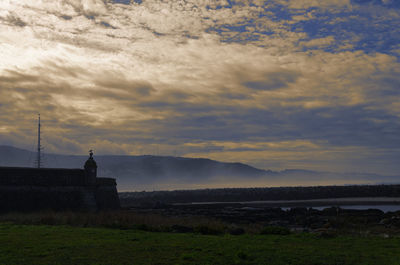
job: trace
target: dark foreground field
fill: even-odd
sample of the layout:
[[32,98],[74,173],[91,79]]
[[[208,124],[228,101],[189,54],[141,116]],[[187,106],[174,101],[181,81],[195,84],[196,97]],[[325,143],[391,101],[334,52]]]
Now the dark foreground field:
[[369,237],[351,236],[340,235],[332,238],[326,238],[311,234],[269,235],[204,235],[192,233],[176,233],[150,232],[133,229],[124,230],[107,228],[90,228],[63,226],[29,225],[4,224],[0,225],[0,264],[270,264],[400,264],[400,238],[396,237],[386,238],[374,236]]

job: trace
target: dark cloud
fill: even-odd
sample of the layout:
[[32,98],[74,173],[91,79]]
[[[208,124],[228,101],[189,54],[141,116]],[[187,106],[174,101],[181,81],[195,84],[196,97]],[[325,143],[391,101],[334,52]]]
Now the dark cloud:
[[218,92],[216,96],[219,97],[226,99],[234,100],[253,99],[254,99],[253,95],[248,92],[247,90],[245,91],[242,90],[244,89],[238,89],[222,87]]
[[265,141],[306,139],[314,141],[324,141],[335,146],[367,146],[375,148],[400,148],[400,137],[396,132],[400,130],[400,126],[397,116],[380,109],[373,110],[366,105],[336,108],[330,107],[311,109],[278,107],[268,110],[245,107],[211,105],[204,101],[196,104],[182,102],[158,104],[158,103],[147,105],[139,104],[143,108],[166,110],[170,113],[161,120],[149,120],[138,123],[145,128],[151,128],[151,133],[158,137],[176,137],[182,139],[209,141],[213,140],[246,141],[254,139],[261,139]]
[[64,15],[62,15],[61,18],[65,20],[71,20],[72,18],[72,16]]
[[285,70],[280,70],[282,71],[269,72],[262,74],[262,75],[251,80],[242,81],[242,85],[243,85],[251,89],[258,90],[274,90],[286,87],[291,83],[294,83],[300,75],[298,72],[291,71]]
[[[123,4],[128,5],[130,4],[130,0],[112,0],[113,3],[119,4]],[[141,3],[141,1],[133,1],[136,2]]]
[[385,1],[381,0],[351,0],[352,5],[353,4],[366,5],[366,4],[377,5],[383,6],[391,8],[400,8],[400,2],[396,0],[389,0]]
[[5,20],[8,24],[19,27],[24,27],[28,24],[25,22],[19,17],[14,14],[11,14],[9,15],[4,19],[2,20]]
[[378,71],[359,81],[362,82],[368,87],[368,96],[373,99],[382,98],[389,98],[396,99],[400,98],[400,74],[396,73],[397,69],[393,69],[384,72]]
[[21,82],[37,82],[39,79],[39,77],[35,75],[29,74],[28,74],[14,70],[6,70],[4,75],[1,75],[0,77],[0,81],[3,82],[11,83],[13,84]]
[[107,22],[103,21],[101,21],[100,24],[105,27],[108,28],[115,29],[117,28],[113,26]]

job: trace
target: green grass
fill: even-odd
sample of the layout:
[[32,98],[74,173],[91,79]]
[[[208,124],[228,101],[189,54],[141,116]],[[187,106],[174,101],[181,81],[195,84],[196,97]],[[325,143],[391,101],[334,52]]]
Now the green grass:
[[247,234],[238,236],[226,235],[203,235],[190,233],[182,234],[143,231],[130,229],[126,230],[103,228],[90,228],[62,226],[0,224],[0,264],[270,264],[370,264],[400,264],[400,238],[364,237],[339,236],[332,238],[323,238],[310,234],[270,235],[251,235]]

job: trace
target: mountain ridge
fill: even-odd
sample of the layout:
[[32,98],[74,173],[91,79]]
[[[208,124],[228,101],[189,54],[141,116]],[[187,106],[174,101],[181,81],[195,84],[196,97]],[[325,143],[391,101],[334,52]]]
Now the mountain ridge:
[[[237,166],[249,169],[250,170],[254,170],[254,172],[268,174],[276,174],[284,172],[300,172],[319,173],[316,171],[301,169],[286,169],[279,171],[275,171],[268,169],[262,169],[240,162],[224,162],[207,158],[200,157],[196,158],[188,157],[183,157],[160,155],[105,155],[96,155],[95,157],[101,160],[108,158],[128,159],[131,158],[142,159],[146,158],[159,159],[172,159],[188,161],[199,161],[213,163],[218,163],[226,165]],[[0,145],[0,166],[8,166],[4,164],[2,155],[6,150],[8,154],[7,157],[9,158],[10,156],[8,152],[14,154],[17,152],[24,157],[23,161],[16,162],[16,161],[11,162],[12,166],[16,166],[33,167],[34,156],[36,158],[36,152],[30,151],[25,149],[12,146],[8,145]],[[82,159],[82,165],[83,164],[87,156],[83,155],[66,155],[50,153],[44,153],[44,159],[51,157],[51,158],[56,157],[70,158],[71,157]],[[54,169],[57,165],[47,166]],[[29,159],[26,159],[27,155],[25,154],[29,154]]]
[[[228,187],[270,187],[279,186],[330,185],[399,183],[400,176],[383,176],[371,173],[340,173],[324,172],[300,169],[288,169],[277,171],[259,169],[240,162],[222,162],[205,158],[194,158],[166,156],[142,155],[138,156],[122,155],[96,155],[95,158],[98,164],[98,176],[103,177],[112,177],[117,179],[119,191],[140,190],[159,190],[205,188]],[[34,152],[11,146],[0,145],[0,166],[27,167],[33,167],[36,156]],[[44,167],[55,168],[82,168],[88,156],[78,155],[44,154]]]

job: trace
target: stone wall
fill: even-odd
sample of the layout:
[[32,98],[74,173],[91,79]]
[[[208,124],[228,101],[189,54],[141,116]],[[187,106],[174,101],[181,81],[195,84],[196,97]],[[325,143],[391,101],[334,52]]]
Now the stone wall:
[[116,183],[115,179],[107,178],[97,178],[96,193],[96,199],[97,207],[100,209],[105,209],[103,210],[120,208],[120,203],[116,187]]
[[32,186],[81,186],[87,184],[87,180],[84,169],[67,169],[29,168],[7,167],[0,167],[0,185],[11,186],[19,185]]
[[89,183],[83,169],[50,169],[20,168],[0,167],[0,211],[26,211],[49,210],[103,210],[117,209],[120,207],[115,178],[96,178],[96,183]]

